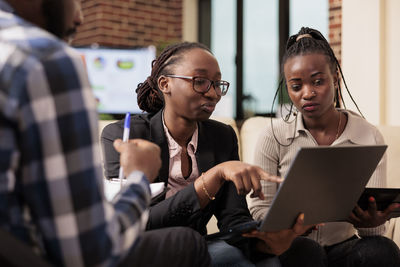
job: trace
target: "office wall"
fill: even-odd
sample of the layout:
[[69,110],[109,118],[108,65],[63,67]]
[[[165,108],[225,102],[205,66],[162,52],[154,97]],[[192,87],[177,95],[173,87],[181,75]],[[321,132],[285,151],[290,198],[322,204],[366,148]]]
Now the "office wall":
[[194,42],[198,41],[198,0],[183,0],[183,25],[182,37],[183,41],[187,41]]
[[156,45],[159,49],[172,42],[181,41],[183,36],[183,1],[188,4],[189,0],[151,0],[146,1],[134,0],[115,0],[111,1],[105,0],[82,0],[82,6],[85,22],[79,29],[73,44],[77,46],[85,46],[93,43],[97,43],[102,46],[125,48],[140,46]]
[[399,102],[400,98],[400,85],[399,81],[400,75],[400,18],[399,14],[400,10],[400,1],[396,0],[386,0],[386,10],[385,14],[386,20],[386,33],[385,31],[386,40],[384,49],[386,52],[385,58],[386,62],[385,73],[387,93],[386,94],[386,123],[390,125],[400,125],[400,106]]
[[[344,0],[342,4],[342,64],[344,75],[350,90],[353,96],[364,115],[371,123],[379,123],[381,106],[380,99],[380,87],[381,77],[380,68],[381,64],[380,51],[380,0]],[[355,109],[346,93],[344,99],[348,107]]]
[[[395,15],[400,11],[400,1],[396,0],[344,0],[342,4],[342,65],[345,77],[352,94],[364,115],[369,121],[375,124],[400,125],[400,118],[396,115],[400,113],[400,106],[396,101],[400,97],[400,93],[396,87],[396,79],[400,72],[400,65],[396,62],[400,62],[400,53],[397,48],[400,47],[400,32],[397,30],[400,25],[400,17]],[[350,104],[351,100],[345,95],[344,99],[351,109],[355,109],[354,105]]]

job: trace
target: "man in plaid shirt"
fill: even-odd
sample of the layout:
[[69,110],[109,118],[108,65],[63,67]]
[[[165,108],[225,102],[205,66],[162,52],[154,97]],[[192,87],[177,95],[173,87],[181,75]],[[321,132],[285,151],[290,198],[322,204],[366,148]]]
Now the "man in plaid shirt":
[[115,146],[121,154],[121,163],[128,177],[126,185],[110,204],[104,196],[95,101],[80,56],[60,38],[66,39],[82,21],[79,0],[0,0],[0,227],[26,243],[50,262],[59,266],[84,266],[99,265],[103,266],[128,265],[186,265],[201,266],[210,264],[205,241],[195,232],[186,228],[173,228],[143,233],[147,221],[150,198],[149,184],[157,174],[160,166],[159,148],[147,141],[137,140],[126,143],[117,142]]

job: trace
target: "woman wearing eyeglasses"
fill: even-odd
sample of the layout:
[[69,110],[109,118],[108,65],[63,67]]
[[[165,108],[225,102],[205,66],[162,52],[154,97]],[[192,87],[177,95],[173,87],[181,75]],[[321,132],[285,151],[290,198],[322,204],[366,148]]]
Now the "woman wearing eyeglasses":
[[[161,149],[162,166],[156,182],[164,182],[169,189],[164,197],[153,203],[150,212],[147,229],[154,229],[175,226],[189,226],[205,236],[207,223],[214,214],[217,219],[219,229],[223,231],[233,226],[252,221],[246,202],[245,195],[254,189],[253,197],[262,197],[260,183],[260,179],[273,182],[279,182],[279,178],[268,175],[258,167],[239,162],[237,137],[231,127],[209,119],[221,97],[227,93],[230,84],[222,79],[218,63],[207,47],[197,43],[180,43],[166,48],[152,64],[152,72],[145,82],[138,85],[137,90],[139,108],[149,113],[134,116],[131,121],[130,138],[141,138],[149,140],[159,145]],[[313,241],[296,236],[303,234],[309,227],[303,225],[304,218],[300,216],[293,228],[277,233],[265,234],[256,239],[238,237],[231,239],[229,244],[224,241],[209,241],[209,250],[213,265],[238,266],[254,266],[254,263],[262,263],[266,266],[290,266],[291,264],[299,266],[322,266],[323,259],[320,253],[320,247]],[[118,177],[119,165],[119,155],[113,148],[113,141],[123,135],[123,120],[106,127],[103,131],[101,140],[104,148],[105,172],[107,178]]]

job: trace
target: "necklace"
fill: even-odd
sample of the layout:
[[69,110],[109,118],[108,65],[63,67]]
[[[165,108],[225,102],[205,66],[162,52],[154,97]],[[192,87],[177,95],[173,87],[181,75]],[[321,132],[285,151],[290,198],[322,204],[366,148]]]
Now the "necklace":
[[339,136],[340,129],[341,123],[341,116],[342,118],[341,113],[339,110],[339,120],[337,128],[336,137],[335,135],[335,140],[337,140]]

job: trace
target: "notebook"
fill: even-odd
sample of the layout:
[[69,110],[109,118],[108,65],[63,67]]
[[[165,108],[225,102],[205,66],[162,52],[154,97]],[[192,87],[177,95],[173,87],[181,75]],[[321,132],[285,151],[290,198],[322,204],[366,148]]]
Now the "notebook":
[[[121,190],[120,183],[119,179],[115,178],[117,179],[112,179],[110,180],[104,179],[104,187],[105,195],[107,200],[112,201],[112,200],[115,196]],[[168,189],[169,188],[165,187],[165,183],[163,182],[159,182],[155,183],[150,183],[150,186],[152,201],[165,193]],[[123,182],[124,184],[126,179],[124,179]]]

